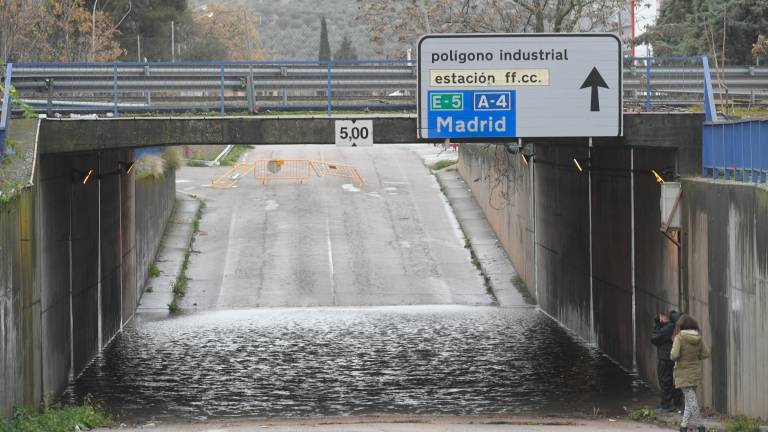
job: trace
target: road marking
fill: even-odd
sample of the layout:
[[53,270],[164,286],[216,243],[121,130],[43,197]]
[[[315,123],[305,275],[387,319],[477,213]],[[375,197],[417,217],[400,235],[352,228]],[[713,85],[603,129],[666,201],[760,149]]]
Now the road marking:
[[335,285],[334,270],[333,257],[331,236],[330,229],[329,217],[326,213],[326,227],[327,245],[328,253],[329,271],[329,275],[331,287],[332,301],[332,305],[336,306],[336,298]]

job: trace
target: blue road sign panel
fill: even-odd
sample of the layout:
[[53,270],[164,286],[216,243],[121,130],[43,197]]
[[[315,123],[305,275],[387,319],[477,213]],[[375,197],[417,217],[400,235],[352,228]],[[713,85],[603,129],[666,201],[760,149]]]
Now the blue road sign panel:
[[475,137],[510,138],[516,136],[516,91],[485,91],[460,90],[456,91],[428,91],[428,122],[429,138],[470,138]]

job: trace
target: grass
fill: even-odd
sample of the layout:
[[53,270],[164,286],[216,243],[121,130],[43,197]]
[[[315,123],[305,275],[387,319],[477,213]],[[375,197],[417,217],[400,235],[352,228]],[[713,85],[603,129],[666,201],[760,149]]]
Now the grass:
[[726,432],[760,432],[760,420],[750,418],[746,416],[741,415],[733,418],[726,423]]
[[151,278],[155,278],[160,276],[160,271],[156,264],[152,263],[149,268],[148,273]]
[[102,410],[87,402],[82,405],[58,405],[50,406],[45,402],[41,411],[38,415],[24,408],[14,408],[10,418],[0,418],[0,432],[70,432],[78,430],[86,430],[102,426],[108,426],[113,423],[112,419]]
[[209,166],[206,161],[198,160],[188,160],[186,163],[187,166],[192,167],[207,167]]
[[452,159],[448,160],[441,160],[433,164],[432,164],[430,168],[435,171],[437,171],[454,165],[458,163],[458,159]]
[[651,421],[656,419],[656,413],[650,407],[644,406],[644,407],[634,410],[628,413],[628,419],[635,421]]
[[234,146],[227,155],[223,157],[220,161],[220,165],[225,166],[230,166],[237,162],[244,153],[253,148],[252,145],[239,144]]
[[206,205],[204,201],[200,200],[193,221],[193,231],[190,237],[184,256],[179,274],[173,284],[173,299],[168,305],[168,309],[171,314],[175,314],[181,312],[180,300],[186,295],[188,278],[187,273],[195,239],[200,230],[200,222]]

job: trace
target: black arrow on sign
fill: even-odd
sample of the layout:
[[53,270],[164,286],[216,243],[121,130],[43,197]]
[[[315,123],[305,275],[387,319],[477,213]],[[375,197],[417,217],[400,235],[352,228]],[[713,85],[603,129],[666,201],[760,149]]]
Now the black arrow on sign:
[[609,88],[607,84],[596,68],[597,67],[593,67],[593,68],[581,86],[580,89],[591,87],[591,111],[595,112],[600,110],[599,102],[598,87],[606,88],[607,89]]

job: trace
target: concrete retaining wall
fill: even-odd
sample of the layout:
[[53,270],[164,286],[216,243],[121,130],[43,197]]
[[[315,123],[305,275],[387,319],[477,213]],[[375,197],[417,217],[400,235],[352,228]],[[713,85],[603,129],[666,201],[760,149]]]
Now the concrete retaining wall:
[[[526,144],[526,153],[535,155],[527,166],[522,158],[498,145],[461,144],[459,168],[524,281],[542,309],[588,341],[596,343],[603,351],[628,369],[636,369],[655,386],[656,353],[649,341],[653,318],[658,313],[678,306],[678,254],[676,246],[660,232],[659,199],[660,189],[650,172],[683,166],[689,171],[696,163],[689,160],[690,151],[678,152],[678,147],[690,148],[700,142],[700,133],[690,132],[701,125],[702,117],[689,115],[625,115],[627,134],[623,139],[596,139],[591,150],[586,139],[558,140],[538,140]],[[576,169],[574,158],[581,163],[583,171]]]
[[168,170],[164,176],[159,179],[149,178],[135,181],[135,195],[136,209],[142,209],[136,212],[135,236],[136,242],[136,280],[140,283],[136,285],[135,301],[137,303],[146,284],[149,267],[154,261],[168,221],[173,211],[175,203],[175,174],[174,170]]
[[[42,156],[39,160],[35,184],[10,203],[0,204],[0,415],[8,414],[13,405],[37,406],[44,394],[59,395],[73,376],[77,376],[98,352],[118,333],[133,314],[138,304],[139,288],[136,282],[145,280],[149,261],[153,259],[175,199],[175,175],[171,171],[160,181],[134,181],[134,176],[125,174],[125,162],[133,159],[131,149],[97,154]],[[88,181],[82,181],[89,170],[94,170]]]
[[0,204],[0,415],[7,415],[14,404],[33,404],[40,400],[41,378],[39,373],[41,358],[40,344],[41,340],[40,318],[41,310],[40,294],[36,271],[37,255],[34,226],[37,213],[35,205],[36,187],[31,187],[24,190],[19,197],[7,203]]
[[704,398],[719,411],[768,418],[768,396],[765,391],[768,380],[768,370],[764,367],[768,352],[768,243],[768,190],[753,185],[697,179],[683,181],[683,220],[686,237],[687,296],[685,300],[688,308],[701,325],[705,338],[713,348],[711,361],[705,363],[710,380],[706,380],[703,390]]

